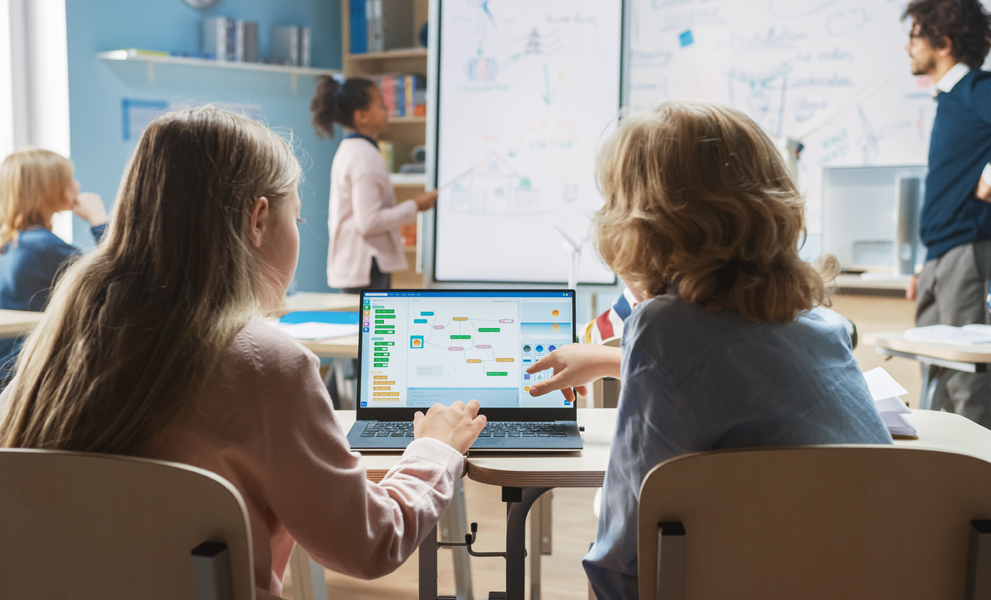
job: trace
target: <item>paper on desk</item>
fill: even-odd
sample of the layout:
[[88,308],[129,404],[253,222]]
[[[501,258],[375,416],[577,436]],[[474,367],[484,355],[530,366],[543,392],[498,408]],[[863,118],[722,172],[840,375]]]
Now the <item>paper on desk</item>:
[[863,374],[867,383],[876,407],[885,425],[891,435],[904,437],[917,438],[917,431],[903,415],[912,413],[899,397],[907,393],[906,389],[895,381],[883,368],[879,367]]
[[918,438],[917,432],[903,415],[894,413],[881,413],[882,419],[891,435],[914,438]]
[[358,334],[359,328],[357,324],[322,323],[316,322],[304,322],[306,323],[286,324],[281,324],[276,325],[280,330],[297,339],[304,340],[319,340],[354,335]]
[[906,340],[917,341],[925,341],[971,345],[976,344],[991,343],[991,327],[984,325],[969,325],[962,327],[957,327],[946,325],[931,325],[933,326],[920,327],[907,330],[904,335]]
[[908,393],[906,389],[895,381],[882,367],[878,367],[863,374],[872,396],[875,401],[903,395]]

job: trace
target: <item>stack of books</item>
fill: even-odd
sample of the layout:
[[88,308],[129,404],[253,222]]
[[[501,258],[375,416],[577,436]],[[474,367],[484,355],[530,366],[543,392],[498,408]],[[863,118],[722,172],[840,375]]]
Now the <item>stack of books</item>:
[[201,47],[204,57],[224,61],[249,62],[260,62],[258,23],[249,21],[230,19],[223,17],[203,19],[202,26],[202,42]]
[[390,118],[426,117],[426,78],[421,75],[384,75],[375,78],[376,83],[382,92],[384,101],[389,111]]

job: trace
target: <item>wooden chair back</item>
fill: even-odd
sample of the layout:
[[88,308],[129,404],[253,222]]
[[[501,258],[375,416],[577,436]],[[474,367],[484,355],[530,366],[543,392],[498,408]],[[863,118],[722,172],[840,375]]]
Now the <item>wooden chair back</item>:
[[[617,408],[620,390],[620,384],[619,380],[611,378],[605,379],[601,378],[592,383],[592,392],[594,408]],[[618,348],[621,346],[621,336],[613,336],[603,341],[601,345]]]
[[218,598],[251,600],[255,597],[250,530],[246,508],[240,495],[231,484],[211,472],[184,465],[130,457],[38,450],[2,450],[0,454],[0,595],[6,598],[59,599],[119,599],[168,600],[204,598],[203,558],[193,559],[191,552],[206,541],[227,544],[226,561],[220,555]]
[[[880,446],[824,446],[711,452],[683,456],[662,463],[649,472],[641,487],[638,521],[638,569],[641,600],[731,598],[735,600],[912,598],[918,600],[965,598],[973,520],[991,520],[991,463],[961,454]],[[669,535],[658,536],[661,522]],[[677,525],[683,526],[683,536],[678,537]]]

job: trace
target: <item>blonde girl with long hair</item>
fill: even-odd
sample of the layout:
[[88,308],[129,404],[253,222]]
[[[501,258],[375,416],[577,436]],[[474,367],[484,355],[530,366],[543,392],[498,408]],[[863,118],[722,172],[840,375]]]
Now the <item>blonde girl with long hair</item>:
[[292,278],[297,263],[300,168],[288,144],[263,125],[224,110],[209,107],[166,114],[152,122],[142,136],[122,179],[108,236],[97,250],[70,267],[55,289],[49,310],[20,357],[13,382],[0,398],[0,447],[57,449],[152,457],[195,465],[225,477],[239,489],[247,505],[252,528],[256,583],[260,599],[279,596],[290,551],[298,541],[325,567],[366,579],[388,573],[409,557],[443,512],[463,471],[463,455],[485,423],[476,403],[435,406],[415,418],[415,437],[400,463],[379,483],[369,483],[361,457],[350,451],[321,379],[318,359],[294,340],[254,316],[261,310],[276,309]]
[[843,318],[820,306],[827,300],[824,278],[835,274],[835,259],[813,266],[801,260],[798,253],[804,236],[804,203],[773,144],[756,123],[734,108],[698,101],[672,101],[624,119],[598,156],[597,178],[605,203],[594,217],[593,231],[599,254],[641,302],[625,323],[622,350],[584,345],[565,346],[534,365],[532,371],[554,368],[556,376],[537,388],[536,394],[586,383],[604,374],[622,379],[616,430],[605,480],[596,542],[583,562],[598,599],[638,598],[636,530],[637,497],[643,477],[653,466],[678,455],[714,449],[805,444],[892,443],[852,353]]
[[[107,213],[98,194],[80,193],[80,184],[73,179],[73,165],[68,159],[55,152],[38,148],[23,148],[7,156],[0,166],[0,309],[38,311],[45,310],[53,286],[66,265],[82,254],[77,248],[65,242],[52,232],[52,219],[56,212],[70,210],[90,224],[93,237],[98,243],[103,235],[107,221]],[[0,387],[13,375],[10,369],[21,347],[22,339],[0,339]]]

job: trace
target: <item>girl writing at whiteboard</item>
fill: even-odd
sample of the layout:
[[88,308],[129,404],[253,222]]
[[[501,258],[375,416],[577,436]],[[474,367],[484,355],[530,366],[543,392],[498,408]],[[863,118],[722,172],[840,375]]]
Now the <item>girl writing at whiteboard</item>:
[[399,226],[415,221],[416,213],[433,208],[437,195],[436,191],[420,193],[412,199],[397,204],[386,163],[379,152],[377,139],[388,130],[388,113],[381,90],[370,79],[350,78],[342,83],[331,77],[322,77],[311,104],[312,122],[318,134],[333,137],[334,125],[338,124],[349,130],[336,153],[331,172],[329,226],[328,286],[354,293],[363,288],[390,288],[392,272],[405,270],[407,265]]
[[604,486],[596,541],[583,563],[597,599],[637,598],[637,496],[644,477],[655,465],[679,455],[716,449],[813,444],[892,443],[851,350],[851,341],[841,316],[820,307],[826,297],[824,278],[837,270],[833,258],[815,268],[798,257],[804,230],[804,203],[774,145],[755,122],[734,108],[696,101],[673,101],[625,118],[599,155],[597,179],[605,201],[592,222],[597,249],[604,262],[627,283],[639,303],[624,324],[622,351],[590,345],[565,345],[530,367],[531,373],[553,368],[555,376],[531,388],[532,395],[583,384],[604,374],[622,378],[616,426]]

